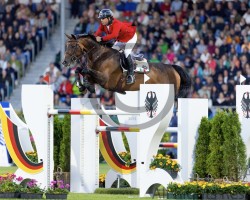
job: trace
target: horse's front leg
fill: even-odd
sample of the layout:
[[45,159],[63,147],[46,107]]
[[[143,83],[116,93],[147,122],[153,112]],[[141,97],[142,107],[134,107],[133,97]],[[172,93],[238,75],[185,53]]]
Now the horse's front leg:
[[[90,70],[89,70],[85,67],[78,67],[76,70],[76,71],[78,74],[78,79],[77,83],[78,81],[81,85],[81,87],[79,87],[79,91],[81,92],[85,90],[86,89],[91,93],[95,93],[95,87],[93,83],[89,82],[87,75]],[[80,79],[80,74],[83,78],[82,79],[82,83]]]
[[76,86],[78,87],[80,92],[82,93],[86,90],[86,86],[84,85],[85,83],[84,79],[82,84],[81,80],[80,75],[81,68],[77,67],[75,71],[76,82]]

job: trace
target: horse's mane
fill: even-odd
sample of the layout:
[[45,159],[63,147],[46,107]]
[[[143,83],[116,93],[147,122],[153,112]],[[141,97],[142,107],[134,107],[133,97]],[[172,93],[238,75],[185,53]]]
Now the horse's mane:
[[94,41],[97,42],[96,39],[96,37],[94,35],[90,34],[77,34],[76,37],[77,39],[81,38],[85,38],[89,37],[90,38]]
[[96,39],[96,37],[92,34],[76,34],[78,35],[74,35],[75,39],[84,38],[88,38],[93,39],[91,40],[99,44],[100,45],[110,48],[113,46],[114,42],[114,41],[101,42],[97,42]]

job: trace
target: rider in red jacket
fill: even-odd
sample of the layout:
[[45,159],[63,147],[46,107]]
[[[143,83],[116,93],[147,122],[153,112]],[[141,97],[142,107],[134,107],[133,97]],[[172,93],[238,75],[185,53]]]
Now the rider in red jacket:
[[[95,33],[96,39],[98,42],[105,41],[114,40],[116,41],[112,48],[119,50],[123,47],[124,48],[125,46],[124,52],[126,59],[127,57],[128,70],[126,83],[129,84],[133,84],[135,81],[134,70],[134,66],[133,61],[130,54],[136,42],[137,38],[136,31],[136,27],[131,25],[133,24],[132,23],[124,22],[122,22],[114,18],[113,15],[112,11],[109,9],[102,9],[99,14],[98,18],[101,19],[101,23],[98,29]],[[105,33],[105,36],[102,36],[103,33]]]

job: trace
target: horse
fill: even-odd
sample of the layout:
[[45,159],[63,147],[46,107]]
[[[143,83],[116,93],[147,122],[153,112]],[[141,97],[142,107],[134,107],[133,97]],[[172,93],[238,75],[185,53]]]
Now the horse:
[[[134,84],[128,85],[126,83],[126,74],[124,74],[121,65],[122,57],[120,52],[96,41],[95,36],[90,34],[76,35],[70,34],[72,35],[65,34],[68,39],[66,42],[66,49],[64,54],[64,58],[62,62],[63,66],[69,67],[75,63],[81,63],[81,67],[76,68],[76,75],[80,74],[88,77],[81,83],[79,77],[77,79],[77,84],[81,92],[86,88],[93,92],[94,92],[93,84],[98,84],[102,87],[107,90],[124,94],[128,91],[138,91],[140,88],[140,84],[144,84],[144,75],[143,73],[135,73],[136,81]],[[188,74],[182,67],[173,64],[153,63],[148,63],[150,70],[146,75],[150,78],[145,83],[146,84],[173,84],[175,90],[176,98],[182,97],[186,97],[191,86],[191,80]],[[88,63],[82,63],[82,58],[84,58]]]

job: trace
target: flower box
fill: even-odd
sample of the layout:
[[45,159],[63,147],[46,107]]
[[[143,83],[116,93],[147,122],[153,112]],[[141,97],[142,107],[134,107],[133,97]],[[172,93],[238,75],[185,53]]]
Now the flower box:
[[36,193],[20,193],[20,198],[23,199],[42,199],[43,195],[44,194]]
[[6,192],[4,193],[0,193],[0,198],[7,198],[5,199],[11,198],[15,198],[15,193],[13,192]]
[[202,199],[207,200],[222,200],[226,199],[231,200],[235,199],[236,200],[245,200],[246,198],[246,194],[202,194]]
[[67,194],[50,194],[46,193],[46,199],[67,199]]
[[[175,178],[177,177],[177,173],[180,171],[181,167],[180,166],[177,162],[177,161],[170,158],[170,156],[163,156],[162,154],[158,154],[155,156],[153,156],[153,159],[151,163],[150,164],[150,170],[153,170],[157,168],[163,169],[169,172],[170,176],[172,174]],[[172,172],[176,172],[176,173],[172,173]]]
[[166,170],[170,175],[173,179],[177,178],[178,172],[171,170]]
[[183,199],[194,200],[198,200],[200,196],[199,194],[181,194],[177,195],[179,194],[169,193],[168,191],[167,195],[167,199]]

